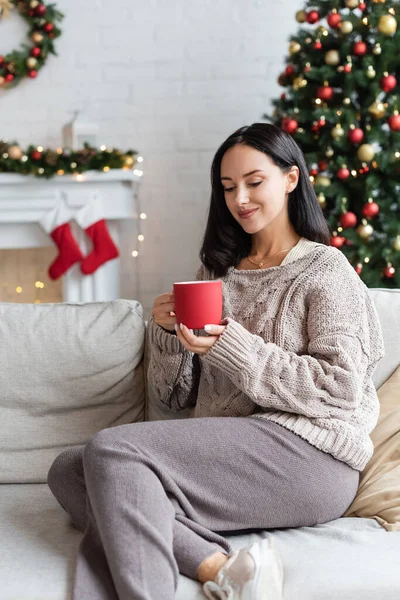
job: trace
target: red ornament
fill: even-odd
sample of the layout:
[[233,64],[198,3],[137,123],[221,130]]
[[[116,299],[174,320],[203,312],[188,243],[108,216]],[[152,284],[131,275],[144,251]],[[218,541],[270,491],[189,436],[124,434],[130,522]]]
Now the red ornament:
[[286,98],[286,94],[284,93],[282,93],[280,97],[282,99],[280,100],[285,100]]
[[31,159],[35,161],[39,161],[41,159],[42,155],[38,150],[34,150],[31,154]]
[[383,275],[387,278],[392,278],[394,277],[396,273],[396,269],[392,266],[390,264],[383,269]]
[[41,54],[41,49],[37,47],[33,47],[30,52],[31,56],[36,58],[40,56]]
[[322,160],[318,162],[319,169],[322,171],[324,171],[326,170],[328,165],[327,161],[323,160]]
[[35,11],[36,15],[43,17],[46,12],[47,8],[43,4],[39,4],[36,8]]
[[292,65],[288,65],[285,70],[285,75],[288,76],[292,76],[294,73],[294,67]]
[[356,267],[355,266],[355,270],[359,276],[361,274],[363,266],[361,263],[358,263]]
[[393,115],[388,118],[388,122],[389,126],[392,131],[400,131],[400,114],[398,115]]
[[366,8],[366,4],[362,2],[360,2],[358,8],[363,12]]
[[54,27],[55,26],[51,23],[46,23],[43,28],[45,32],[49,33],[53,31]]
[[330,245],[334,247],[338,248],[342,247],[344,243],[346,238],[345,237],[337,236],[337,235],[330,238]]
[[347,64],[343,66],[343,72],[347,74],[351,72],[352,70],[352,64]]
[[0,64],[1,66],[4,62],[4,56],[1,56],[0,54]]
[[397,82],[396,78],[392,75],[386,75],[388,76],[383,76],[380,81],[380,85],[383,91],[387,93],[389,92],[396,87],[397,83]]
[[14,75],[10,73],[9,73],[4,76],[6,77],[4,77],[7,82],[12,82],[14,79]]
[[37,77],[38,72],[35,70],[31,70],[28,72],[28,76],[33,79]]
[[317,168],[312,168],[309,172],[310,175],[314,177],[316,177],[317,176],[319,171],[318,170]]
[[309,24],[313,24],[317,22],[319,20],[320,16],[317,10],[310,10],[306,15],[306,20]]
[[298,123],[295,119],[291,118],[283,118],[281,122],[281,128],[286,132],[290,134],[294,134],[298,127]]
[[364,131],[360,128],[355,128],[348,131],[348,138],[351,143],[356,144],[361,142],[364,136]]
[[333,95],[333,88],[329,86],[323,86],[318,88],[317,93],[317,97],[323,100],[327,101],[331,99]]
[[307,65],[304,67],[304,73],[306,73],[310,71],[311,71],[311,66]]
[[367,50],[367,46],[365,42],[359,41],[357,42],[355,42],[353,46],[353,53],[358,56],[362,56],[366,54]]
[[337,175],[338,179],[343,180],[347,180],[350,175],[350,170],[345,167],[343,167],[337,171]]
[[313,48],[317,50],[323,49],[322,48],[322,43],[318,40],[313,44]]
[[339,221],[340,219],[340,223],[343,228],[350,228],[354,227],[357,223],[357,219],[356,215],[352,212],[346,212],[341,215]]
[[330,13],[327,18],[327,21],[330,27],[334,29],[335,29],[340,25],[341,21],[341,15],[338,13]]
[[363,206],[362,210],[363,214],[368,218],[371,218],[375,216],[379,213],[379,207],[377,203],[373,202],[368,202]]

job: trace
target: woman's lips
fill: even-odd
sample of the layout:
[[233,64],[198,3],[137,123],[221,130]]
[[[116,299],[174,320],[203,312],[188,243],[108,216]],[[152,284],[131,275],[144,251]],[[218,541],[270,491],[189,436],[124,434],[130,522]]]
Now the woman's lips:
[[258,208],[246,213],[240,214],[239,212],[239,217],[242,219],[247,219],[253,216],[254,213],[258,211]]

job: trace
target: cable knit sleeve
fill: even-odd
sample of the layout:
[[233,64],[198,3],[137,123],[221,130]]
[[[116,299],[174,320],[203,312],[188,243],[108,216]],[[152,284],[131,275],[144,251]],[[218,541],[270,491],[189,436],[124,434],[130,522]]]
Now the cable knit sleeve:
[[[222,370],[233,383],[261,407],[271,408],[315,418],[326,418],[333,417],[346,420],[361,401],[366,376],[371,375],[374,368],[384,353],[382,333],[375,321],[378,317],[365,285],[359,279],[348,262],[349,268],[340,260],[339,267],[320,274],[317,281],[310,282],[306,298],[304,315],[308,336],[307,354],[299,355],[274,343],[267,343],[259,336],[251,333],[232,318],[227,318],[227,328],[210,350],[202,356],[202,360]],[[287,318],[290,318],[290,299],[286,299]]]
[[[152,316],[147,325],[146,342],[149,352],[149,363],[147,371],[147,382],[158,399],[172,409],[178,411],[190,406],[194,406],[196,403],[201,367],[198,355],[186,350],[174,333],[165,330],[155,322]],[[205,267],[201,265],[196,274],[196,280],[206,279]]]

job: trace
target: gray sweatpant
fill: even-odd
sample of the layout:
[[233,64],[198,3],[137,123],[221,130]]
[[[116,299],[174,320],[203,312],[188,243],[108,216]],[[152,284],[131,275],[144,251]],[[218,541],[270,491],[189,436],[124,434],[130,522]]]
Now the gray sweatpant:
[[232,549],[227,540],[219,534],[245,530],[296,527],[322,523],[341,517],[356,495],[360,472],[314,447],[297,435],[275,423],[259,419],[212,417],[135,423],[108,428],[97,432],[86,445],[64,451],[55,459],[48,473],[48,484],[55,497],[84,535],[79,546],[72,600],[174,600],[179,572],[195,579],[200,562],[217,551],[229,553]]

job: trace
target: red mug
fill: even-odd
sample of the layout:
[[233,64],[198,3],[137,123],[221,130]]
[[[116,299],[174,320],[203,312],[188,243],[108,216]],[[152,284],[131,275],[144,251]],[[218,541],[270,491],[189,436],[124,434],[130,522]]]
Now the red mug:
[[209,324],[214,324],[219,325],[222,319],[223,300],[221,280],[213,280],[209,281],[201,281],[179,282],[173,284],[175,310],[178,326],[181,322],[190,329],[204,329],[204,325]]

